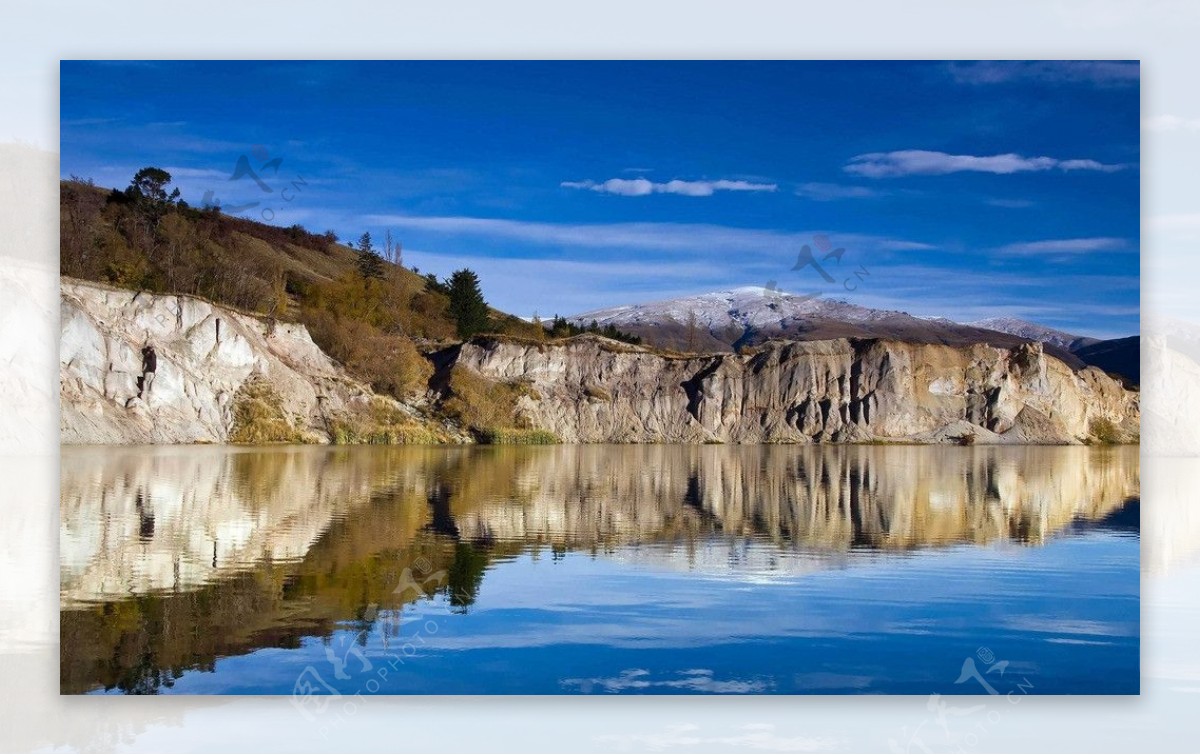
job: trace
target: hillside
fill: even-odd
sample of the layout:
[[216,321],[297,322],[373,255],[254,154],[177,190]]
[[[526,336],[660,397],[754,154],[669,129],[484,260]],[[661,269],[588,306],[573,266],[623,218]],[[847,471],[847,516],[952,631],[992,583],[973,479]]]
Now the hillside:
[[1134,386],[1140,385],[1141,379],[1140,361],[1141,357],[1140,336],[1127,337],[1093,342],[1075,349],[1074,354],[1090,365],[1098,367],[1109,373],[1121,376]]
[[[105,190],[83,181],[61,181],[61,275],[131,290],[197,296],[253,315],[305,324],[319,347],[376,390],[401,398],[423,393],[431,370],[420,352],[456,340],[457,335],[446,284],[402,266],[398,253],[382,260],[376,275],[363,276],[361,251],[339,242],[333,232],[313,233],[299,226],[282,228],[223,214],[216,209],[196,209],[164,196],[150,197],[156,186],[140,192]],[[541,332],[537,326],[491,308],[485,330],[501,334],[531,337]]]

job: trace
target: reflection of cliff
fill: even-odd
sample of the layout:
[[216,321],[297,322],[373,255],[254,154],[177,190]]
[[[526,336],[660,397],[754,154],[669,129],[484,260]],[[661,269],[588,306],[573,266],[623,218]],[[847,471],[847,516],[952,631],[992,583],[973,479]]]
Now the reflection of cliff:
[[958,542],[985,542],[1002,538],[1038,543],[1076,518],[1096,519],[1139,492],[1137,448],[1020,447],[932,448],[906,446],[797,447],[622,446],[601,448],[545,448],[531,454],[496,450],[487,466],[506,470],[502,475],[474,472],[463,479],[457,522],[462,535],[473,539],[542,541],[571,546],[618,545],[720,534],[761,538],[783,547],[843,550],[851,547],[908,548]]
[[252,568],[262,563],[283,563],[300,560],[336,517],[344,516],[389,483],[387,458],[343,449],[319,451],[300,447],[266,452],[227,448],[102,449],[98,448],[63,448],[60,534],[61,586],[64,603],[194,588],[221,575]]
[[892,550],[1008,538],[1037,544],[1075,519],[1099,519],[1138,492],[1138,456],[1135,448],[756,447],[598,446],[525,448],[353,448],[64,450],[62,492],[62,687],[67,693],[113,685],[127,691],[156,691],[186,669],[210,667],[216,658],[264,647],[288,647],[349,620],[368,628],[377,614],[419,598],[422,592],[396,589],[410,573],[426,593],[441,592],[461,611],[488,585],[484,570],[510,555],[529,549],[584,550],[629,562],[738,574],[768,570],[798,573],[854,558],[857,549]]

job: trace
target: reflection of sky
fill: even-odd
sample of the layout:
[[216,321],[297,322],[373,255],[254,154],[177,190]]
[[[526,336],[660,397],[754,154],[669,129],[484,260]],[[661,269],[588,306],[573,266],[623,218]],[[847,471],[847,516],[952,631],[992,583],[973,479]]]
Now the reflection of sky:
[[[326,644],[314,637],[295,650],[267,649],[217,662],[215,673],[188,672],[171,691],[178,693],[289,693],[308,666],[340,693],[579,693],[802,692],[979,693],[975,681],[953,684],[964,661],[984,646],[1009,665],[988,679],[1001,693],[1026,678],[1036,693],[1137,693],[1138,687],[1139,624],[1138,539],[1130,534],[1092,530],[1036,548],[1012,546],[964,547],[894,559],[855,560],[846,568],[765,582],[718,579],[686,572],[633,569],[619,559],[570,554],[559,560],[528,554],[493,566],[486,574],[476,602],[465,614],[452,613],[443,598],[421,601],[401,613],[382,613],[361,647],[370,668],[353,652],[356,628],[339,630]],[[343,659],[345,679],[336,679],[331,656]]]

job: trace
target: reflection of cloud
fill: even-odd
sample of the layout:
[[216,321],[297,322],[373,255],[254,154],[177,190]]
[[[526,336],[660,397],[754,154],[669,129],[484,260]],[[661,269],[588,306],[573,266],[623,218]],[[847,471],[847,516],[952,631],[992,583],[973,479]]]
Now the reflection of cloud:
[[1031,207],[1035,204],[1031,200],[1019,199],[995,198],[990,198],[985,200],[985,204],[992,206],[1011,209],[1022,209]]
[[650,690],[656,688],[664,690],[676,690],[720,694],[752,694],[766,692],[771,686],[768,682],[756,680],[719,680],[714,678],[713,671],[708,669],[691,669],[677,672],[677,678],[654,680],[649,671],[644,669],[625,669],[616,677],[570,678],[561,680],[562,686],[586,693],[598,691],[613,693]]
[[1065,619],[1039,615],[1015,615],[1003,618],[999,623],[1003,627],[1024,632],[1032,632],[1073,635],[1117,637],[1137,635],[1137,625],[1128,626],[1118,623],[1091,620]]

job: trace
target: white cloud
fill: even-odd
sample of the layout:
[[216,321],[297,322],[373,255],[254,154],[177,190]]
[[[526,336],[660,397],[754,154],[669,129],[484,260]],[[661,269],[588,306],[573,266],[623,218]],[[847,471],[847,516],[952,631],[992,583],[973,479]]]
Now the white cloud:
[[750,192],[772,192],[777,190],[777,184],[758,183],[741,180],[728,180],[724,179],[711,181],[704,180],[690,181],[676,179],[666,182],[653,182],[645,178],[625,179],[619,177],[600,182],[589,180],[561,182],[561,186],[565,188],[581,189],[624,196],[644,196],[657,193],[674,194],[693,197],[710,196],[719,191]]
[[1019,256],[1032,256],[1046,254],[1078,254],[1102,251],[1115,251],[1125,249],[1128,245],[1123,239],[1107,237],[1061,239],[1016,243],[1002,247],[1000,251],[1004,254]]
[[845,199],[872,198],[881,196],[885,193],[875,189],[859,186],[827,183],[812,182],[799,185],[795,190],[796,195],[817,201],[832,201]]
[[653,223],[562,224],[462,216],[369,215],[355,222],[377,226],[457,236],[515,240],[549,246],[586,249],[609,249],[625,251],[700,252],[718,255],[757,253],[762,254],[780,253],[792,257],[801,244],[810,243],[817,234],[829,235],[839,246],[858,251],[932,249],[931,245],[912,240],[818,229],[794,232],[766,229],[740,228],[709,224]]
[[1020,209],[1032,207],[1034,205],[1033,201],[1022,199],[990,198],[985,200],[985,203],[991,206],[1013,209]]
[[1062,160],[1045,156],[1028,157],[1013,153],[1008,153],[989,156],[957,155],[937,151],[919,150],[900,150],[900,151],[869,153],[856,156],[844,167],[845,172],[872,178],[891,177],[911,175],[941,175],[958,172],[982,172],[996,174],[1010,174],[1024,172],[1037,172],[1055,169],[1066,171],[1083,170],[1111,172],[1123,169],[1125,165],[1111,165],[1088,159],[1074,159]]
[[201,168],[193,168],[174,166],[169,166],[164,168],[177,182],[180,179],[200,179],[228,181],[232,174],[232,169],[224,170]]
[[1029,81],[1047,84],[1086,84],[1103,87],[1136,85],[1140,79],[1140,67],[1137,61],[989,61],[953,62],[949,64],[950,73],[957,82],[967,84],[1000,84],[1024,81]]
[[1143,126],[1147,131],[1162,132],[1185,131],[1200,131],[1200,118],[1184,118],[1172,115],[1160,115],[1144,119]]
[[937,249],[938,247],[927,243],[906,241],[902,240],[886,239],[880,241],[878,245],[880,249],[891,251],[924,251]]

